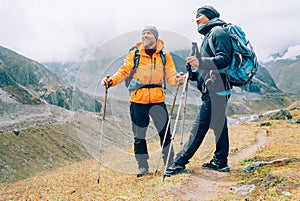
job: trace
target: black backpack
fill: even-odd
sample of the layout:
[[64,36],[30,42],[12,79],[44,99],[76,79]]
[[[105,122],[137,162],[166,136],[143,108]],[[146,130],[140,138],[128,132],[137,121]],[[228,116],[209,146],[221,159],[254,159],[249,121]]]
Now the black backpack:
[[[138,67],[140,57],[139,50],[135,45],[134,47],[132,47],[129,51],[129,52],[134,50],[135,52],[134,63],[134,67],[130,74],[125,80],[125,85],[128,89],[128,87]],[[163,70],[165,75],[165,71],[166,60],[165,56],[163,52],[163,50],[160,51],[160,56],[162,60],[163,66],[164,69]],[[164,88],[166,88],[165,76],[164,77]]]

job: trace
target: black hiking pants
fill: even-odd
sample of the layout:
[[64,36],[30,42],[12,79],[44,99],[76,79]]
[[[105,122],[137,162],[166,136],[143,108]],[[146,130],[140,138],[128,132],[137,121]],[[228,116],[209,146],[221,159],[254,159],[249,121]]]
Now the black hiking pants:
[[[134,151],[136,160],[138,161],[139,167],[148,167],[147,159],[149,159],[146,140],[146,134],[150,121],[150,116],[153,121],[155,127],[159,135],[160,141],[160,145],[162,146],[166,129],[168,122],[169,117],[167,109],[165,103],[141,104],[131,102],[130,107],[130,112],[132,124],[132,129],[134,136]],[[167,132],[163,150],[162,153],[165,165],[166,164],[169,151],[169,147],[171,140],[170,125]],[[174,154],[172,146],[170,157],[170,161],[173,160]]]
[[210,127],[214,132],[216,145],[216,149],[214,153],[214,161],[221,165],[227,165],[227,160],[229,149],[229,142],[228,133],[227,120],[226,115],[227,97],[223,96],[205,94],[201,96],[203,102],[200,108],[200,110],[190,132],[190,135],[182,150],[175,156],[174,162],[179,165],[184,165],[188,163],[190,158],[193,156],[201,144]]

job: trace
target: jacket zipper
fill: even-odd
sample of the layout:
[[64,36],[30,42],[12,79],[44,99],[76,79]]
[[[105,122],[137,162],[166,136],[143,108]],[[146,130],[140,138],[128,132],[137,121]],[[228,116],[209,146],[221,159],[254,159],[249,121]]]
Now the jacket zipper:
[[[151,64],[152,65],[150,66],[154,65],[154,69],[155,67],[156,60],[154,56],[154,61],[152,64],[152,56],[150,56]],[[149,85],[151,83],[152,77],[152,66],[150,70],[150,76]],[[149,96],[148,100],[149,105],[150,103],[150,87],[148,90],[148,98]]]

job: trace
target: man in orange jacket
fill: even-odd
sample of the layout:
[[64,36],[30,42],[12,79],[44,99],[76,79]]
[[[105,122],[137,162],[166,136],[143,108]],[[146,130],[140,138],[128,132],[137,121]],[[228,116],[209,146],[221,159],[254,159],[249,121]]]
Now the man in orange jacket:
[[[139,62],[130,84],[130,111],[132,126],[132,130],[134,134],[134,151],[135,157],[138,163],[138,168],[137,176],[140,177],[149,173],[149,166],[147,161],[149,158],[146,141],[146,132],[149,125],[150,117],[151,117],[158,132],[161,146],[162,146],[165,133],[166,135],[164,146],[162,152],[163,159],[166,166],[169,149],[171,149],[170,161],[171,163],[174,156],[173,147],[169,146],[171,141],[170,126],[166,132],[169,117],[165,102],[166,95],[162,87],[163,80],[165,79],[168,84],[174,87],[184,82],[184,75],[178,74],[175,67],[174,62],[170,53],[164,50],[164,42],[158,38],[159,34],[157,28],[153,26],[146,26],[142,32],[142,40],[135,45],[139,52]],[[123,64],[114,75],[104,78],[101,83],[102,85],[110,87],[117,85],[126,79],[134,69],[135,50],[131,50],[128,54]],[[166,62],[164,63],[159,53],[163,50]]]

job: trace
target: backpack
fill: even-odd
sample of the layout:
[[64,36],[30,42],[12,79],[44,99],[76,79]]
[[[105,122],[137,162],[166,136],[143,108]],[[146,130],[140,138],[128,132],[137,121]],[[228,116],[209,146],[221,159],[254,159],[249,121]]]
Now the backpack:
[[[127,89],[130,83],[133,78],[133,76],[135,73],[138,67],[140,57],[139,50],[135,45],[134,47],[132,47],[129,51],[129,52],[135,50],[134,63],[134,67],[130,74],[125,80],[125,87],[126,85]],[[162,60],[163,66],[163,71],[165,75],[165,71],[166,60],[165,55],[162,49],[159,53],[160,53],[160,56]],[[163,80],[164,84],[164,88],[166,88],[166,85],[165,76],[164,76]]]
[[[222,26],[226,31],[230,37],[232,46],[233,47],[232,58],[231,62],[226,70],[229,83],[233,86],[244,86],[251,83],[254,76],[258,70],[257,58],[252,46],[249,40],[247,40],[245,32],[239,26],[229,23]],[[209,47],[215,55],[215,49],[212,42],[212,36],[208,40]]]

